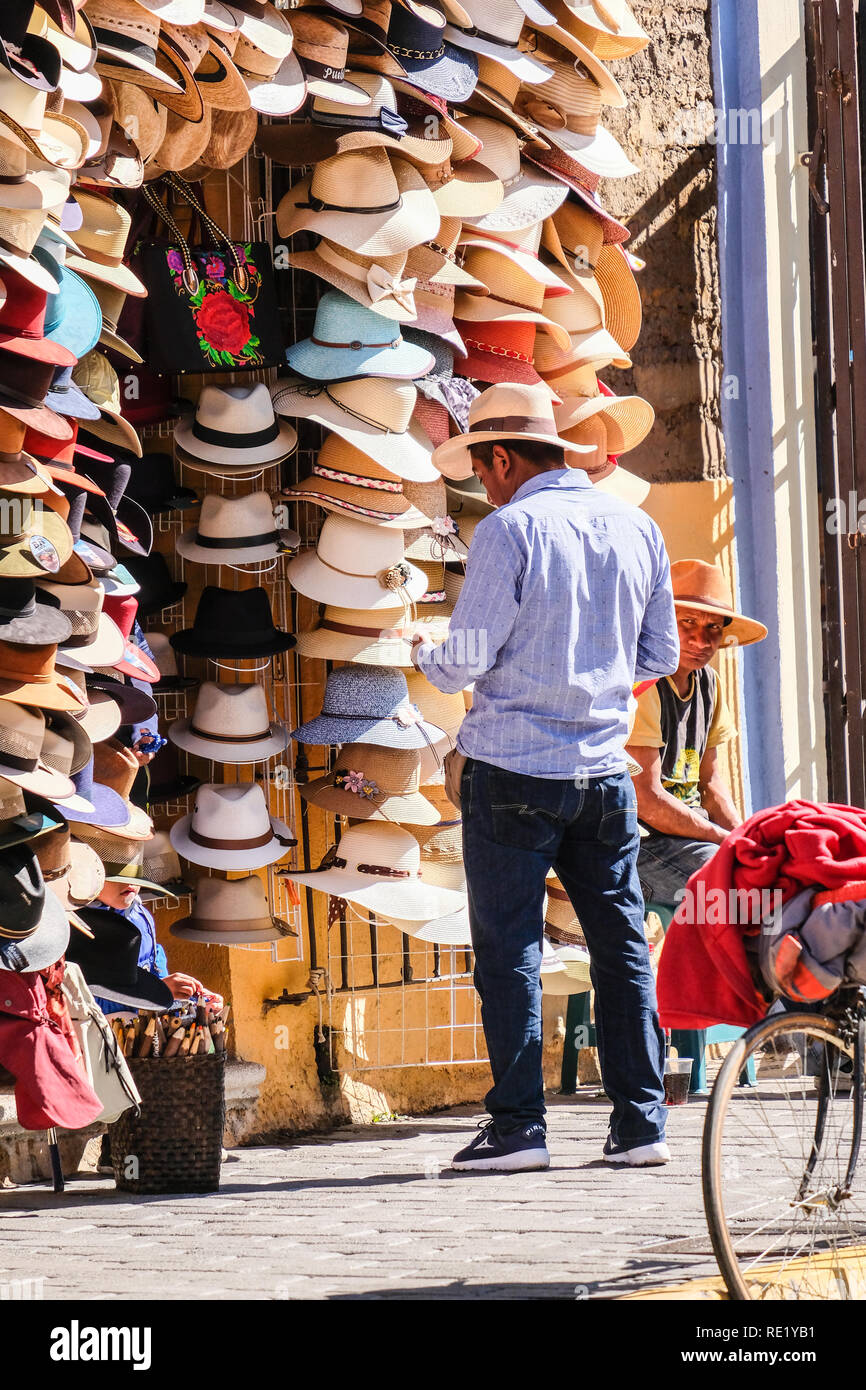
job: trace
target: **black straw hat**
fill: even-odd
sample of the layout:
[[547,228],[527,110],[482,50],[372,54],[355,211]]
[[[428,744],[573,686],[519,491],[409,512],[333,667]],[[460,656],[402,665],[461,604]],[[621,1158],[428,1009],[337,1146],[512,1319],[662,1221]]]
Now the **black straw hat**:
[[84,908],[77,913],[94,934],[92,940],[76,932],[70,940],[66,958],[79,965],[92,992],[116,1002],[135,1008],[161,1011],[171,1008],[174,1000],[170,990],[158,976],[137,966],[142,935],[122,914],[107,908]]
[[263,586],[237,591],[208,585],[202,591],[192,628],[182,630],[171,636],[170,641],[175,650],[186,655],[215,658],[251,659],[270,656],[291,649],[295,644],[295,637],[275,628],[268,596]]

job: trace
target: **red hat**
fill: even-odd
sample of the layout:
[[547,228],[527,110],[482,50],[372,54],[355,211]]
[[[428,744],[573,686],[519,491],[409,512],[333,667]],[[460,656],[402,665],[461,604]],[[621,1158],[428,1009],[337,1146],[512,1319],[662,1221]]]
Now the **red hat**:
[[115,664],[111,669],[133,678],[152,684],[160,680],[160,671],[150,657],[130,639],[138,608],[138,601],[133,597],[124,597],[116,595],[106,595],[104,602],[104,612],[108,614],[116,624],[124,637],[125,647],[123,659]]
[[45,337],[44,333],[47,293],[16,272],[5,271],[3,279],[7,290],[5,301],[0,308],[0,347],[33,360],[61,367],[72,367],[78,360],[70,350]]
[[68,1129],[82,1129],[97,1119],[105,1107],[89,1084],[65,1035],[53,1025],[48,1013],[45,986],[38,972],[2,971],[3,980],[0,1001],[0,1064],[15,1075],[15,1096],[18,1120],[23,1129],[43,1130],[56,1126]]
[[466,360],[460,363],[460,376],[489,383],[512,382],[527,385],[536,385],[541,379],[533,365],[536,325],[532,322],[503,321],[473,322],[455,321],[455,325],[463,338],[468,352]]
[[86,446],[77,444],[78,424],[72,421],[73,434],[69,440],[61,441],[39,433],[31,428],[27,429],[22,447],[41,464],[53,479],[60,482],[73,483],[84,492],[105,496],[103,490],[75,469],[75,455],[107,462],[113,461],[110,456],[100,454]]

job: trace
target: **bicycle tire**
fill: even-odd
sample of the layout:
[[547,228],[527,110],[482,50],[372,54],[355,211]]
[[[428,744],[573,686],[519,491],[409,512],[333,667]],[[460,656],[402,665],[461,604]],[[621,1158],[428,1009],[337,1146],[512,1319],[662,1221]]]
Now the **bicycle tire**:
[[[852,1059],[854,1043],[842,1038],[835,1022],[814,1014],[783,1014],[764,1020],[735,1041],[718,1074],[707,1111],[702,1142],[702,1182],[706,1217],[715,1256],[731,1299],[741,1301],[777,1297],[850,1297],[849,1274],[836,1252],[866,1244],[866,1216],[852,1199],[834,1206],[827,1196],[834,1180],[842,1184],[856,1139],[853,1128],[846,1139],[837,1128],[853,1115],[852,1092],[840,1084],[842,1058]],[[802,1058],[804,1068],[787,1079],[773,1071],[753,1089],[737,1091],[740,1075],[750,1058],[766,1063],[769,1049],[783,1038],[789,1039],[789,1056]],[[814,1143],[820,1099],[818,1079],[808,1071],[812,1044],[821,1044],[818,1076],[826,1070],[827,1108],[834,1121],[828,1130],[826,1117],[817,1151]],[[763,1096],[780,1101],[779,1125],[783,1117],[788,1128],[774,1132],[774,1112],[770,1112]],[[775,1141],[778,1152],[764,1169],[760,1163],[762,1146],[771,1149]],[[762,1185],[780,1189],[767,1199],[765,1213],[757,1197]],[[765,1251],[754,1251],[754,1236],[769,1242]],[[732,1165],[737,1178],[726,1181],[725,1167]],[[857,1222],[850,1225],[847,1215],[856,1209]],[[741,1205],[725,1200],[730,1189]],[[754,1133],[753,1159],[746,1141]],[[802,1243],[792,1250],[792,1239]]]

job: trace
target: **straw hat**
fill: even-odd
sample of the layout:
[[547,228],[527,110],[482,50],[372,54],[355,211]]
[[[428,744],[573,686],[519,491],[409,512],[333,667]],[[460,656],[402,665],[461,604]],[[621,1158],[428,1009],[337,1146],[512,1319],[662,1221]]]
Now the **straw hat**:
[[152,159],[165,137],[168,114],[167,108],[158,102],[156,94],[126,82],[114,80],[108,83],[113,103],[114,117],[117,123],[134,142],[145,165]]
[[211,108],[207,107],[198,123],[194,123],[173,111],[169,111],[163,140],[147,166],[147,179],[158,177],[164,172],[174,171],[181,172],[191,168],[201,157],[210,139],[211,129]]
[[600,324],[584,327],[586,319],[585,305],[577,294],[552,301],[547,307],[550,319],[561,326],[570,342],[563,346],[561,339],[545,344],[541,352],[536,354],[535,366],[543,375],[575,364],[598,361],[601,365],[611,364],[622,369],[631,366],[631,360],[613,336]]
[[420,430],[409,425],[417,396],[413,382],[375,378],[320,385],[290,378],[278,380],[272,390],[273,407],[279,415],[310,420],[338,433],[342,438],[398,476],[413,481],[432,481],[437,473],[431,462],[432,448]]
[[294,42],[293,51],[301,61],[308,95],[323,98],[342,106],[352,108],[367,107],[368,92],[345,75],[349,40],[349,31],[333,17],[303,9],[297,9],[292,16],[291,24]]
[[38,209],[53,207],[68,197],[71,176],[69,171],[34,159],[19,143],[6,138],[8,133],[5,126],[0,126],[0,177],[2,181],[3,201],[5,206]]
[[230,881],[203,876],[198,880],[191,914],[172,923],[170,933],[178,938],[216,945],[243,944],[281,940],[287,936],[297,936],[297,932],[286,922],[272,915],[262,879],[255,875]]
[[209,171],[230,169],[246,155],[254,142],[259,123],[258,114],[252,109],[242,112],[225,111],[213,109],[210,115],[210,126],[208,142],[202,152],[197,163],[187,168],[184,175],[188,181],[197,181]]
[[142,447],[137,432],[121,413],[119,377],[105,355],[93,350],[84,356],[73,370],[73,381],[93,403],[100,407],[100,420],[87,421],[88,432],[133,453],[140,458],[142,454]]
[[355,519],[339,514],[329,514],[324,520],[315,550],[308,550],[290,561],[286,569],[286,577],[298,592],[325,604],[353,605],[367,610],[400,609],[420,598],[426,587],[426,576],[404,558],[403,537],[400,531],[373,528]]
[[175,896],[184,896],[192,891],[190,885],[184,881],[178,856],[171,844],[167,831],[156,831],[151,839],[141,845],[142,867],[146,879],[155,883]]
[[270,720],[264,688],[256,683],[221,684],[205,681],[200,688],[191,717],[174,722],[168,729],[168,736],[175,745],[192,754],[226,764],[243,764],[265,760],[282,751],[289,743],[289,733],[281,723]]
[[516,437],[550,444],[576,454],[595,452],[589,448],[561,440],[557,434],[550,393],[547,387],[504,384],[490,387],[475,400],[470,408],[468,433],[449,440],[438,447],[434,454],[434,462],[446,478],[468,479],[472,472],[469,445],[473,442],[512,440]]
[[329,511],[344,512],[368,524],[402,530],[429,525],[431,519],[415,506],[406,495],[403,481],[336,434],[331,433],[326,438],[312,467],[312,474],[283,492],[283,497],[314,503]]
[[[486,56],[507,69],[523,83],[533,84],[546,83],[550,74],[549,69],[530,54],[520,49],[518,44],[526,19],[524,8],[514,0],[461,0],[469,16],[469,23],[464,29],[449,24],[445,30],[445,37],[457,46]],[[551,14],[539,8],[539,18],[553,19]]]
[[465,715],[465,708],[461,693],[447,694],[440,691],[420,672],[414,669],[407,675],[408,699],[419,708],[425,720],[437,727],[451,740],[455,738]]
[[547,150],[528,143],[524,149],[524,156],[527,162],[551,175],[575,195],[576,199],[597,217],[601,225],[605,243],[621,243],[627,241],[631,234],[628,227],[610,214],[600,202],[596,191],[591,188],[592,183],[598,181],[598,177],[585,170],[573,156],[552,145]]
[[537,23],[535,27],[540,33],[563,48],[581,62],[588,73],[599,86],[603,103],[616,108],[624,108],[627,103],[626,97],[618,83],[591,47],[577,36],[573,26],[571,12],[562,0],[549,0],[548,6],[554,17],[554,22],[550,24]]
[[373,309],[366,308],[338,290],[333,289],[325,292],[318,302],[312,336],[286,348],[286,360],[291,370],[318,382],[343,380],[353,377],[381,377],[411,379],[425,375],[435,363],[429,352],[402,338],[399,329]]
[[89,142],[87,131],[73,117],[47,110],[47,92],[30,85],[5,68],[0,67],[0,124],[7,138],[17,142],[30,154],[50,165],[69,170],[77,169],[83,162],[87,154]]
[[104,610],[105,592],[103,585],[95,581],[81,585],[41,583],[42,591],[53,597],[71,624],[71,635],[61,643],[57,661],[70,658],[73,665],[94,666],[110,666],[123,659],[125,644],[120,630]]
[[600,418],[606,429],[608,454],[617,456],[634,448],[650,433],[654,420],[654,410],[648,402],[637,396],[619,397],[602,393],[593,369],[586,367],[577,367],[573,376],[568,396],[553,410],[558,430],[569,438],[581,442],[580,433],[573,433],[581,424],[594,417]]
[[[293,267],[313,274],[367,308],[373,308],[380,315],[398,322],[408,323],[416,320],[416,308],[413,295],[415,280],[404,275],[407,253],[402,252],[392,256],[362,256],[322,237],[314,251],[290,253],[288,260]],[[281,127],[267,127],[273,130]]]
[[210,34],[203,23],[178,25],[162,21],[161,37],[187,69],[193,80],[192,85],[202,105],[208,105],[215,110],[239,113],[250,110],[250,97],[243,79],[233,62],[226,47]]
[[650,37],[636,19],[626,0],[592,0],[588,3],[582,3],[578,0],[567,0],[561,9],[567,12],[566,27],[591,49],[595,56],[603,60],[628,57],[644,49],[650,42]]
[[386,820],[402,824],[434,824],[438,813],[419,791],[421,749],[405,750],[363,744],[347,743],[338,752],[334,768],[329,774],[301,786],[300,794],[308,804],[354,820]]
[[437,235],[441,218],[434,199],[418,169],[395,156],[392,163],[385,149],[373,148],[336,155],[317,164],[312,174],[299,181],[281,200],[275,213],[279,235],[288,236],[307,229],[365,255],[395,254]]
[[160,45],[160,20],[144,6],[131,0],[88,0],[87,14],[98,43],[97,72],[105,76],[141,85],[158,92],[164,100],[174,94],[183,95],[186,84],[181,70]]
[[573,157],[584,168],[595,177],[626,177],[638,172],[640,168],[629,159],[618,140],[600,124],[602,101],[599,85],[572,60],[562,61],[565,52],[559,47],[546,48],[542,43],[537,50],[554,75],[541,91],[521,93],[521,108],[536,123],[545,146],[554,145]]
[[7,700],[3,707],[0,729],[0,777],[24,789],[55,801],[74,795],[75,788],[68,775],[44,760],[43,749],[47,733],[45,716],[41,711],[22,707]]
[[49,494],[47,489],[35,497],[14,490],[0,496],[3,504],[0,508],[0,578],[39,578],[56,574],[72,555],[73,545],[72,533],[62,517],[46,505]]
[[455,317],[464,323],[514,322],[533,323],[550,336],[561,354],[568,351],[570,344],[569,332],[562,322],[564,315],[563,307],[572,296],[553,299],[545,306],[545,287],[536,277],[514,259],[502,255],[492,249],[473,247],[466,252],[464,265],[488,287],[489,294],[482,296],[467,291],[458,293],[455,303]]
[[197,790],[193,811],[174,823],[170,830],[171,844],[181,856],[193,863],[207,867],[233,871],[260,868],[282,859],[296,842],[289,829],[281,820],[269,814],[263,789],[258,783],[237,782],[229,785],[206,783]]
[[533,321],[502,320],[486,322],[457,322],[467,349],[467,356],[460,369],[473,380],[487,383],[512,382],[535,386],[542,380],[533,365],[537,327]]
[[298,533],[277,529],[271,498],[264,492],[257,492],[235,497],[224,497],[214,493],[205,494],[197,524],[177,537],[176,552],[187,560],[208,565],[246,565],[274,559],[299,545]]
[[341,896],[363,908],[389,919],[393,915],[409,921],[428,920],[458,910],[463,904],[463,894],[427,883],[421,873],[420,847],[414,836],[399,826],[377,821],[370,821],[351,827],[342,834],[339,846],[328,852],[318,870],[303,872],[288,870],[285,877],[325,893]]
[[326,746],[342,744],[372,744],[387,748],[419,750],[441,739],[444,730],[425,722],[409,701],[406,679],[400,670],[393,668],[368,669],[351,665],[333,670],[328,674],[321,713],[292,731],[291,737],[301,743]]
[[528,164],[521,163],[519,139],[515,131],[501,122],[485,117],[472,115],[466,118],[465,126],[482,141],[482,151],[477,161],[494,172],[501,181],[505,190],[503,202],[495,210],[484,216],[464,219],[479,228],[505,232],[525,227],[548,217],[566,200],[567,190],[556,178]]
[[545,299],[561,296],[574,297],[575,288],[571,280],[567,281],[555,271],[551,264],[539,257],[543,223],[532,223],[528,227],[510,231],[506,237],[504,233],[482,232],[472,227],[462,229],[458,242],[464,258],[468,251],[478,249],[496,253],[510,260],[543,286]]
[[297,445],[297,434],[293,427],[276,419],[267,386],[260,382],[250,386],[224,386],[205,385],[200,393],[194,416],[180,420],[174,431],[175,442],[183,452],[183,461],[230,469],[275,463],[288,456]]
[[491,212],[502,203],[505,191],[500,181],[493,172],[475,161],[467,161],[453,166],[450,158],[445,158],[437,165],[426,165],[421,171],[428,187],[431,191],[441,216],[465,217],[482,215]]
[[[327,605],[315,629],[298,635],[296,650],[300,656],[353,662],[364,665],[412,668],[412,634],[416,625],[412,623],[401,623],[400,627],[405,636],[383,637],[382,633],[391,631],[394,626],[394,615],[382,610],[376,611]],[[447,622],[437,628],[425,620],[434,641],[443,641],[447,635]]]
[[[45,209],[6,208],[0,207],[0,266],[16,272],[31,283],[48,293],[55,293],[60,289],[56,266],[53,261],[44,262],[31,255],[41,235],[45,222]],[[5,298],[5,284],[0,298]]]
[[478,53],[479,79],[474,92],[467,105],[468,112],[489,116],[492,110],[496,117],[512,127],[522,137],[528,137],[542,144],[547,143],[535,124],[522,113],[516,105],[521,87],[521,80],[518,75],[488,55]]
[[737,613],[733,605],[730,586],[720,566],[697,560],[680,560],[671,565],[671,581],[675,606],[693,608],[725,619],[723,646],[745,646],[762,640],[767,636],[768,628],[760,622]]

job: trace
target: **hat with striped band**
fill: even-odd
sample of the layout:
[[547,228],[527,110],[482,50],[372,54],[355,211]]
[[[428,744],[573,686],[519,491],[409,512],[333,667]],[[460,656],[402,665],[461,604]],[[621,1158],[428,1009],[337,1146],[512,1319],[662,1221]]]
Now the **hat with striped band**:
[[343,511],[362,521],[404,531],[411,527],[427,527],[431,519],[407,498],[404,481],[336,434],[332,433],[325,438],[309,476],[283,492],[285,498],[313,503],[329,511]]
[[369,378],[322,384],[290,378],[278,380],[272,390],[273,407],[280,415],[311,420],[337,433],[348,442],[398,476],[416,481],[432,481],[436,472],[431,462],[431,446],[418,429],[410,424],[417,393],[413,382],[381,378]]

